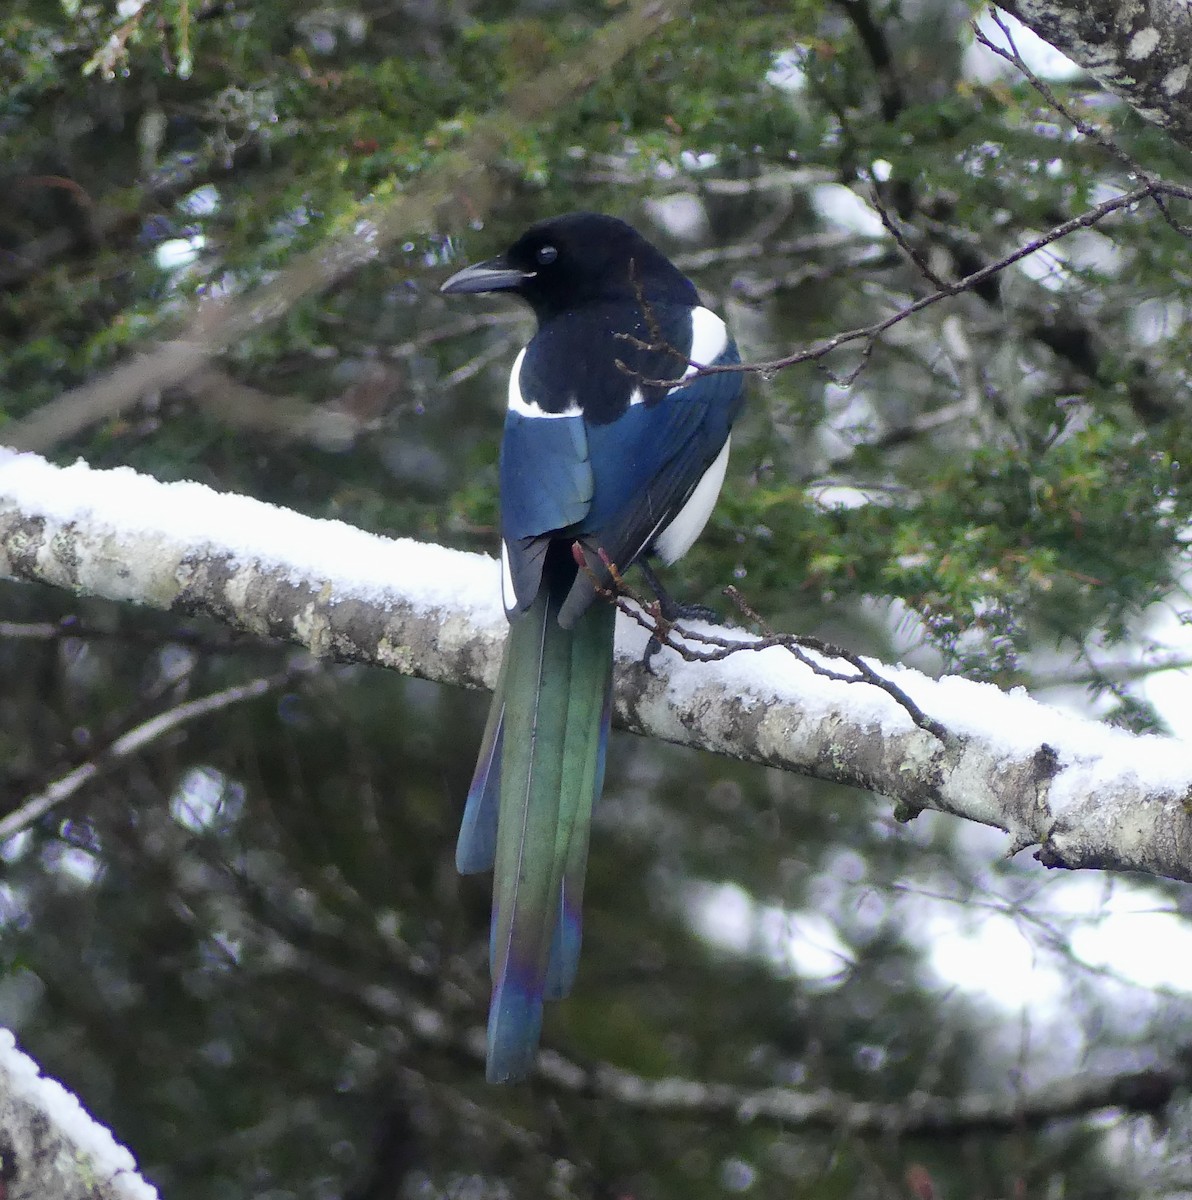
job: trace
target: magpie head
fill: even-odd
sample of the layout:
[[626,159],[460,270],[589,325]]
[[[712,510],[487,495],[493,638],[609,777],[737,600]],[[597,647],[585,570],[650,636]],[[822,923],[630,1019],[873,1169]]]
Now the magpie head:
[[531,226],[504,254],[457,272],[441,286],[444,293],[462,293],[509,290],[525,299],[541,320],[593,302],[644,300],[698,306],[699,298],[694,286],[665,256],[626,222],[606,215],[581,212],[548,219]]

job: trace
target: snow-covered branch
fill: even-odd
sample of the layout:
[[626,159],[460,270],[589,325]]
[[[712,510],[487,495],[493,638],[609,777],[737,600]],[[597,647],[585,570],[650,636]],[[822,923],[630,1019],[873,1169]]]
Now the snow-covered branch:
[[157,1200],[158,1192],[138,1174],[133,1156],[84,1110],[77,1098],[54,1080],[41,1075],[37,1064],[16,1048],[14,1037],[6,1028],[0,1030],[0,1193],[11,1200],[42,1198],[57,1200]]
[[[712,662],[689,662],[666,650],[647,669],[640,663],[647,633],[625,617],[618,627],[617,717],[621,725],[636,732],[871,790],[894,799],[902,816],[931,808],[1007,830],[1013,851],[1037,844],[1046,865],[1132,870],[1192,881],[1192,748],[1173,739],[1134,735],[1052,710],[1026,696],[951,676],[936,681],[903,667],[870,664],[944,730],[942,738],[917,725],[896,697],[867,683],[825,678],[781,645],[755,650],[757,639],[740,632],[741,651]],[[498,568],[493,560],[405,540],[389,541],[336,522],[314,520],[240,496],[218,494],[197,484],[164,484],[128,470],[92,471],[83,464],[58,469],[35,456],[0,453],[0,577],[34,581],[180,613],[207,615],[253,634],[300,643],[322,657],[377,664],[433,680],[481,688],[494,682],[505,625],[499,602]]]
[[1124,98],[1145,120],[1160,126],[1184,146],[1192,148],[1192,10],[1186,0],[1133,0],[1124,4],[1114,0],[1000,0],[999,5],[1092,74],[1104,87]]

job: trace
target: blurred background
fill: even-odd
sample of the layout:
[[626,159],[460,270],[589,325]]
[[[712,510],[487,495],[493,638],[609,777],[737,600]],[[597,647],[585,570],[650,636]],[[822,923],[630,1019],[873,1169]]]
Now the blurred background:
[[[1154,880],[1049,874],[997,832],[930,814],[900,826],[883,799],[615,733],[592,845],[584,957],[574,998],[549,1010],[543,1044],[584,1068],[605,1062],[637,1074],[903,1105],[913,1093],[1039,1103],[1019,1120],[859,1135],[842,1123],[738,1122],[715,1112],[651,1113],[551,1081],[493,1090],[467,1037],[487,1011],[488,878],[457,878],[452,847],[488,698],[357,666],[295,671],[296,653],[203,623],[27,586],[0,584],[0,816],[157,714],[252,679],[272,679],[266,694],[175,730],[95,777],[52,814],[0,845],[0,1022],[129,1146],[166,1200],[484,1197],[1174,1197],[1192,1194],[1189,1106],[1182,1091],[1085,1113],[1046,1102],[1060,1083],[1187,1065],[1192,1039],[1192,945],[1187,888]],[[507,120],[481,195],[462,194],[333,289],[299,301],[201,371],[53,445],[51,457],[199,481],[375,531],[494,553],[496,454],[509,364],[533,324],[508,298],[444,299],[436,288],[452,269],[502,250],[531,220],[580,207],[624,216],[664,248],[729,320],[747,362],[769,360],[878,319],[997,258],[1130,185],[1137,168],[1071,127],[1012,67],[975,41],[968,5],[935,0],[738,3],[694,3],[541,121]],[[964,672],[1130,728],[1186,733],[1188,461],[1188,240],[1148,205],[1073,236],[891,329],[866,358],[858,342],[820,362],[754,375],[723,498],[702,541],[670,576],[676,592],[729,610],[720,589],[732,582],[770,623],[933,672]],[[513,89],[577,53],[627,6],[533,0],[374,3],[10,0],[0,13],[0,410],[11,423],[180,327],[202,298],[243,295],[422,182]],[[1066,102],[1147,170],[1187,179],[1188,156],[1019,26],[1017,47]]]

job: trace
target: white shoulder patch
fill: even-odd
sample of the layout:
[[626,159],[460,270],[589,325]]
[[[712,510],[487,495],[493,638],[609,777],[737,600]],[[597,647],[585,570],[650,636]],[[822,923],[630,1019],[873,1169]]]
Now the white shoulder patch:
[[578,416],[582,416],[582,410],[573,397],[571,403],[561,412],[548,412],[523,397],[520,387],[520,374],[526,351],[524,346],[515,359],[509,379],[507,410],[525,417],[548,419]]
[[[688,358],[703,367],[712,364],[724,351],[728,343],[727,329],[723,320],[709,309],[701,306],[692,310],[692,342]],[[697,368],[689,364],[684,372],[683,379],[693,375]]]

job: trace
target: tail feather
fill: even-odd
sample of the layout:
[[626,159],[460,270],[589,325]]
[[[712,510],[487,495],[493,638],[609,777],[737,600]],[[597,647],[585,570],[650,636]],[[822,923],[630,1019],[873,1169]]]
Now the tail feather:
[[[579,951],[581,902],[592,803],[603,774],[615,609],[598,603],[566,631],[558,625],[558,611],[570,581],[565,564],[548,564],[541,592],[526,613],[512,624],[507,648],[503,718],[498,716],[500,772],[500,819],[497,831],[491,964],[494,985],[488,1028],[488,1078],[492,1081],[516,1080],[529,1072],[540,1033],[544,994],[564,995],[574,977]],[[487,796],[487,781],[479,793]]]
[[[546,985],[548,999],[562,999],[569,994],[576,978],[582,937],[582,906],[587,867],[591,810],[590,806],[582,821],[577,820],[570,843],[561,888],[559,913],[552,945]],[[606,652],[603,696],[590,776],[585,776],[581,794],[590,796],[593,806],[602,793],[607,743],[611,721],[612,695],[612,655]],[[615,610],[608,606],[609,626],[615,622]],[[613,631],[611,627],[607,631],[608,643],[611,647]]]
[[494,864],[497,837],[502,734],[504,719],[504,692],[506,673],[506,661],[504,655],[481,743],[481,747],[469,790],[456,846],[456,865],[460,874],[472,874],[491,870]]

